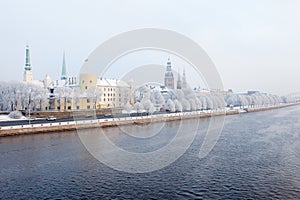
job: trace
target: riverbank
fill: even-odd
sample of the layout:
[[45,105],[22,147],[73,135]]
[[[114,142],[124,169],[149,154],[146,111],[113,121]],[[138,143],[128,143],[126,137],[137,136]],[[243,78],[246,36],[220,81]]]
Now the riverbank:
[[130,117],[117,118],[99,119],[83,120],[79,121],[65,122],[57,122],[41,124],[10,126],[0,127],[0,136],[5,136],[25,134],[30,134],[43,133],[54,132],[69,131],[73,130],[82,129],[117,126],[132,124],[142,124],[158,122],[165,121],[170,121],[186,119],[197,118],[204,118],[217,116],[224,115],[232,115],[241,113],[252,112],[257,112],[262,111],[282,108],[290,106],[299,105],[299,102],[294,104],[287,104],[269,107],[261,107],[242,109],[226,110],[220,111],[206,112],[198,111],[178,113],[171,113],[165,114],[144,116]]

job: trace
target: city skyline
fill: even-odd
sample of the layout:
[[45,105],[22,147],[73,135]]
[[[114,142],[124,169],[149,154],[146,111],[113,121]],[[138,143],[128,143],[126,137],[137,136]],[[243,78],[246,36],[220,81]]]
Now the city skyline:
[[[31,49],[31,61],[35,79],[42,79],[47,74],[53,77],[59,77],[61,71],[62,55],[65,49],[68,74],[77,75],[82,64],[92,50],[104,41],[115,35],[129,30],[147,27],[154,27],[173,30],[189,37],[203,47],[215,64],[223,81],[225,89],[232,88],[236,91],[257,90],[283,95],[300,91],[300,85],[298,76],[300,61],[297,57],[300,46],[299,34],[300,26],[297,22],[300,16],[297,10],[299,2],[291,1],[287,2],[271,1],[242,3],[237,1],[223,2],[200,2],[192,1],[174,4],[170,1],[160,2],[144,2],[132,1],[128,2],[92,1],[77,3],[73,5],[56,1],[47,3],[32,1],[9,1],[1,3],[1,20],[3,27],[0,36],[2,47],[0,51],[2,56],[1,63],[1,70],[5,69],[5,73],[1,73],[0,78],[3,82],[15,79],[22,80],[22,73],[20,73],[24,66],[24,47],[27,43]],[[170,14],[162,15],[169,10]],[[55,15],[52,10],[56,10]]]

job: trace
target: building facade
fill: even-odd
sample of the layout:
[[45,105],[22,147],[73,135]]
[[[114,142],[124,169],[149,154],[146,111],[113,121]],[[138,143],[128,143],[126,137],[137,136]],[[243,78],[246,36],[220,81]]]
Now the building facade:
[[[54,110],[85,110],[107,108],[120,108],[129,102],[131,104],[133,104],[133,97],[134,87],[133,83],[128,83],[124,81],[115,79],[97,78],[96,74],[80,74],[79,82],[69,82],[62,86],[54,87],[53,96],[50,95],[51,104],[52,104],[51,108]],[[69,79],[74,80],[75,76]]]

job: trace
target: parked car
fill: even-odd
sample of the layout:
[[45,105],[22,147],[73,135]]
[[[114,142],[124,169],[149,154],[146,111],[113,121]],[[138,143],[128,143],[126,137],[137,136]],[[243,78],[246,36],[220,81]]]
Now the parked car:
[[53,116],[49,116],[45,119],[48,121],[55,121],[57,119]]

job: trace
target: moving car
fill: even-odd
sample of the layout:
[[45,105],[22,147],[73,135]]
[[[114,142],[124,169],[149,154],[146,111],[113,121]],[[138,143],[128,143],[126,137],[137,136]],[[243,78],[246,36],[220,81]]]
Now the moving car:
[[49,116],[45,119],[48,121],[55,121],[57,119],[53,116]]

